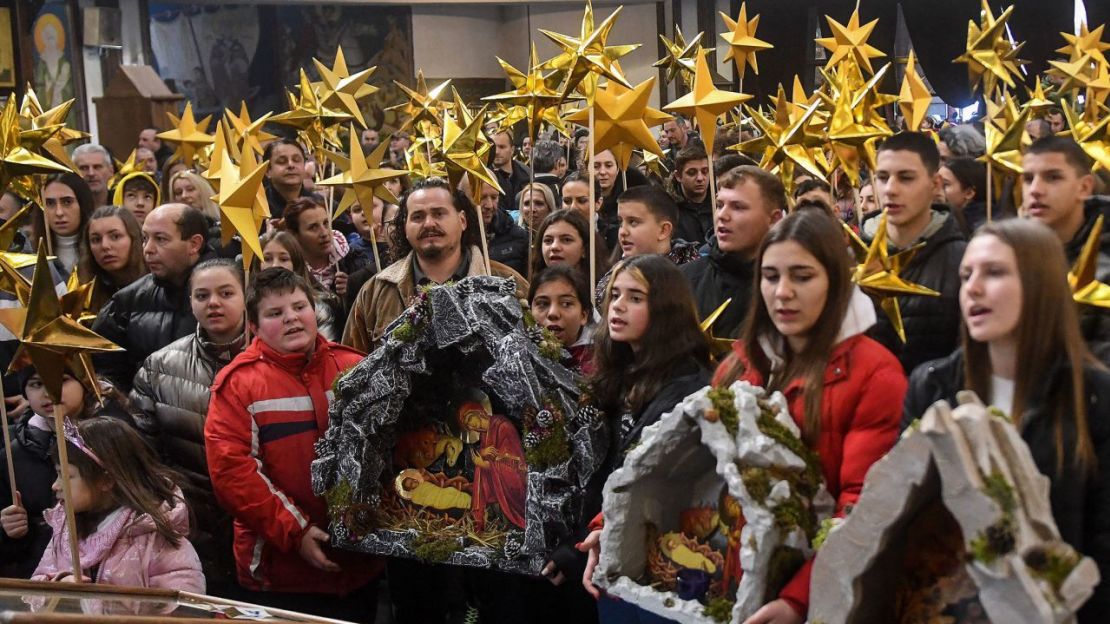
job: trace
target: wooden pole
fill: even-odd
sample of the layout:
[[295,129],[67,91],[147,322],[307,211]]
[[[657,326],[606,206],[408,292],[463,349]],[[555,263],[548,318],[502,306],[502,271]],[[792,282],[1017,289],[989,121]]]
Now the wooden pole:
[[59,459],[59,477],[62,483],[63,503],[70,555],[71,568],[75,582],[83,582],[83,573],[81,569],[75,518],[75,513],[71,504],[72,496],[69,478],[71,467],[68,456],[68,451],[64,431],[65,419],[64,404],[60,395],[55,401],[53,408],[53,414]]
[[992,164],[988,159],[987,166],[987,188],[986,207],[987,223],[991,223],[992,219],[993,182],[993,168]]
[[9,421],[6,406],[6,402],[3,397],[0,397],[0,418],[2,418],[3,436],[12,500],[12,505],[16,504],[18,488],[16,478],[9,427]]
[[492,275],[490,263],[488,243],[486,237],[486,230],[484,224],[484,218],[480,204],[481,186],[483,182],[475,178],[471,184],[473,200],[477,208],[477,219],[479,228],[481,244],[481,248],[486,275]]
[[595,184],[595,173],[593,165],[594,155],[594,142],[595,112],[591,104],[588,114],[588,157],[585,165],[588,169],[590,241],[590,282],[592,288],[597,286],[596,264],[597,249],[596,242],[597,218]]

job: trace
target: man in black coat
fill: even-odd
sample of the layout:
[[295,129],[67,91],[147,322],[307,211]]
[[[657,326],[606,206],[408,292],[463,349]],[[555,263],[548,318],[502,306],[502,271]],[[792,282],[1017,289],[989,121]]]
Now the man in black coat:
[[671,193],[679,209],[679,221],[676,225],[675,237],[701,245],[706,242],[708,232],[714,227],[713,200],[709,195],[709,160],[703,145],[691,143],[678,153],[674,161],[672,189]]
[[507,213],[517,209],[517,195],[529,182],[532,172],[525,166],[513,159],[515,144],[513,136],[510,132],[499,132],[492,137],[494,148],[492,158],[492,168],[504,193],[499,199],[499,207],[502,211]]
[[137,368],[150,354],[195,331],[196,321],[191,310],[188,288],[188,281],[194,266],[203,259],[214,255],[207,247],[207,221],[201,212],[184,204],[164,204],[150,213],[143,224],[143,255],[150,273],[117,292],[101,309],[91,329],[124,348],[125,352],[94,354],[94,363],[98,371],[116,384],[122,391],[129,392]]
[[[936,145],[928,136],[915,132],[902,132],[884,141],[879,149],[875,179],[876,194],[887,216],[886,233],[891,254],[924,243],[900,274],[903,279],[940,292],[939,296],[908,295],[897,297],[906,338],[903,344],[888,316],[880,311],[871,335],[897,356],[908,374],[921,363],[948,355],[957,347],[961,320],[958,301],[960,282],[958,267],[968,242],[946,206],[931,204],[941,181],[938,173],[940,157]],[[864,221],[863,238],[869,241],[877,234],[880,216]]]
[[490,260],[507,265],[522,275],[526,277],[529,250],[529,235],[523,228],[514,222],[509,214],[499,208],[499,195],[496,188],[483,183],[480,198],[480,208],[484,226]]
[[755,282],[754,258],[763,239],[772,226],[782,217],[786,209],[785,189],[778,177],[755,166],[742,166],[729,171],[720,179],[717,198],[720,206],[715,217],[714,237],[709,244],[709,255],[681,266],[680,270],[690,280],[700,319],[704,319],[731,297],[731,302],[712,327],[713,335],[720,338],[737,338],[750,304]]
[[[1055,232],[1063,244],[1069,267],[1075,264],[1092,232],[1099,216],[1105,216],[1103,228],[1098,240],[1095,279],[1102,282],[1110,282],[1110,223],[1105,223],[1110,217],[1110,198],[1092,195],[1094,184],[1091,159],[1072,138],[1050,136],[1039,140],[1029,147],[1023,158],[1023,193],[1025,206],[1030,217],[1043,223]],[[1110,363],[1110,316],[1105,309],[1084,305],[1081,309],[1081,329],[1090,349],[1105,363]]]

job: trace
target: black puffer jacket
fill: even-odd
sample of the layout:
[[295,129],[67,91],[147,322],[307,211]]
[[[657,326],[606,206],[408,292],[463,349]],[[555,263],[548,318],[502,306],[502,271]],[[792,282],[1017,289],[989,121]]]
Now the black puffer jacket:
[[[927,228],[923,237],[925,243],[900,274],[904,280],[930,288],[940,293],[939,297],[911,295],[897,297],[906,334],[906,343],[902,344],[889,318],[882,310],[877,310],[878,321],[869,334],[899,358],[905,371],[909,373],[921,363],[949,355],[958,345],[961,317],[958,301],[960,284],[959,267],[967,242],[956,221],[947,211],[946,207],[939,210],[934,205],[933,220]],[[878,219],[865,221],[864,233],[873,233],[878,224]],[[890,254],[900,251],[891,246]]]
[[137,411],[137,428],[151,441],[165,463],[185,477],[186,482],[179,484],[195,517],[194,530],[190,538],[200,557],[209,585],[234,581],[234,561],[232,549],[232,524],[230,516],[215,503],[205,455],[204,427],[210,398],[210,387],[217,372],[242,350],[245,336],[227,344],[211,343],[199,327],[193,334],[179,339],[148,357],[135,376],[130,398]]
[[529,242],[529,237],[526,231],[514,222],[509,214],[498,209],[486,231],[490,260],[510,267],[522,275],[527,275],[527,266]]
[[690,282],[701,320],[712,314],[725,300],[732,298],[731,302],[712,327],[712,334],[718,338],[737,338],[751,302],[754,279],[754,261],[735,254],[721,252],[715,239],[709,244],[709,255],[679,267]]
[[[197,324],[191,310],[187,287],[188,275],[180,286],[148,274],[117,292],[100,311],[92,329],[107,339],[124,348],[125,352],[103,353],[93,356],[96,369],[124,392],[129,392],[137,368],[150,354],[195,331]],[[216,255],[210,251],[197,262],[204,261]]]
[[[43,518],[43,512],[57,504],[51,488],[57,476],[49,452],[54,440],[54,432],[27,425],[33,414],[29,409],[16,418],[12,428],[12,455],[18,487],[22,498],[22,504],[28,515],[29,533],[21,539],[11,539],[0,529],[0,576],[23,578],[30,578],[51,538],[52,531]],[[10,506],[12,499],[5,456],[0,463],[0,507]]]
[[[1098,217],[1105,216],[1103,229],[1099,239],[1099,250],[1095,277],[1099,281],[1110,284],[1110,197],[1096,196],[1087,200],[1084,209],[1084,222],[1073,238],[1064,245],[1065,253],[1070,269],[1078,259]],[[1106,364],[1110,364],[1110,310],[1088,306],[1081,306],[1080,311],[1081,330],[1090,349]]]
[[710,203],[708,193],[704,200],[700,202],[689,200],[682,196],[680,188],[675,196],[676,203],[679,210],[679,220],[674,229],[674,237],[701,245],[706,243],[708,234],[713,227],[713,208]]
[[[1050,499],[1052,511],[1062,538],[1080,552],[1092,558],[1098,565],[1102,579],[1110,578],[1110,442],[1110,373],[1091,367],[1084,370],[1088,425],[1098,466],[1090,474],[1074,465],[1071,452],[1066,453],[1062,471],[1058,472],[1052,409],[1059,399],[1070,399],[1070,369],[1062,360],[1044,367],[1043,381],[1031,394],[1027,401],[1029,406],[1017,421],[1021,423],[1021,435],[1029,446],[1038,469],[1051,480]],[[935,402],[943,400],[955,405],[957,392],[964,387],[964,353],[960,350],[945,358],[926,363],[912,373],[904,404],[903,428],[920,416]],[[1110,583],[1103,581],[1079,614],[1079,624],[1104,623],[1110,611]],[[1063,448],[1074,449],[1076,437],[1074,427],[1065,426]]]

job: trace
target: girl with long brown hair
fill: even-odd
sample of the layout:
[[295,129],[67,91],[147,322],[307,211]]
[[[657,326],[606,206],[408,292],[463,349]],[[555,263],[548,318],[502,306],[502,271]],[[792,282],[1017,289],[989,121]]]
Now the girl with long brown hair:
[[532,263],[529,276],[537,276],[544,268],[557,264],[567,265],[579,270],[588,280],[590,273],[590,260],[593,256],[598,275],[602,275],[609,270],[607,254],[602,251],[604,247],[599,237],[596,240],[597,246],[591,251],[588,220],[575,209],[563,209],[550,213],[541,223],[533,240]]
[[[67,445],[69,461],[70,504],[76,516],[80,565],[84,582],[172,589],[204,593],[205,582],[198,556],[186,537],[189,530],[189,511],[170,473],[160,462],[135,430],[117,419],[99,416],[68,426],[58,441]],[[46,522],[54,528],[54,533],[31,580],[65,580],[71,576],[68,531],[63,507],[61,503],[45,513]],[[60,475],[52,487],[59,495],[62,488]]]
[[[969,244],[960,265],[960,305],[963,318],[961,347],[948,357],[923,364],[912,373],[904,407],[903,426],[907,426],[937,400],[946,400],[955,406],[959,390],[972,390],[985,402],[1007,412],[1029,447],[1038,469],[1049,478],[1052,511],[1062,538],[1078,551],[1094,559],[1104,579],[1110,572],[1110,486],[1102,469],[1110,460],[1110,374],[1089,355],[1080,332],[1077,312],[1067,280],[1067,264],[1058,238],[1046,227],[1032,220],[1008,219],[981,226]],[[1079,622],[1101,622],[1110,611],[1110,586],[1103,582],[1079,614]]]
[[[714,385],[726,386],[739,379],[783,394],[807,445],[820,457],[826,488],[836,501],[836,515],[841,515],[858,499],[867,470],[895,444],[906,380],[898,360],[878,343],[862,334],[876,321],[873,303],[851,283],[849,259],[844,249],[840,225],[824,212],[802,211],[791,214],[774,226],[761,244],[754,263],[759,273],[759,297],[753,297],[746,322],[732,354],[720,365],[713,379]],[[800,623],[807,618],[811,561],[802,566],[775,599],[756,612],[745,624]]]
[[84,282],[95,279],[91,309],[97,310],[116,292],[146,274],[147,270],[143,256],[141,227],[132,212],[120,206],[106,205],[95,209],[89,218],[85,233],[80,242],[78,272],[79,278]]

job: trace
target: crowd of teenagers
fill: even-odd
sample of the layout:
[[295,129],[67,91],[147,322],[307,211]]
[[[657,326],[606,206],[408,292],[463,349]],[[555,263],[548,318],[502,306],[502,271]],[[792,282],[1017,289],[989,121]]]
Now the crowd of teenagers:
[[[245,284],[237,241],[221,245],[218,210],[206,179],[170,159],[116,181],[111,156],[97,144],[79,147],[72,156],[81,173],[49,176],[20,250],[49,243],[58,292],[71,272],[95,283],[96,331],[126,350],[94,357],[98,378],[67,370],[60,402],[75,424],[56,436],[53,402],[33,367],[5,379],[17,492],[0,478],[0,576],[73,581],[58,471],[58,444],[68,447],[82,578],[95,583],[182,589],[354,621],[459,622],[477,613],[482,622],[648,622],[665,621],[606,595],[590,582],[600,551],[602,485],[647,428],[693,391],[742,379],[783,394],[808,446],[817,453],[838,515],[850,513],[870,468],[932,403],[969,389],[1010,416],[1049,482],[1053,515],[1063,538],[1110,576],[1110,385],[1107,312],[1074,304],[1067,274],[1110,204],[1088,156],[1074,141],[1047,132],[1024,152],[1021,209],[1002,201],[986,221],[981,139],[973,125],[895,134],[879,145],[877,164],[857,192],[831,192],[826,182],[799,177],[789,198],[782,180],[737,153],[710,155],[680,117],[663,127],[670,175],[618,166],[607,149],[586,162],[588,136],[538,141],[522,153],[511,133],[495,133],[490,163],[502,188],[482,187],[477,203],[439,177],[389,182],[400,204],[356,205],[340,219],[313,186],[304,147],[284,138],[268,144],[266,195],[273,218],[262,229],[262,256]],[[326,432],[334,380],[379,345],[419,288],[488,273],[511,280],[538,323],[552,331],[607,420],[609,447],[602,468],[591,482],[573,546],[553,552],[540,578],[369,556],[330,547],[326,503],[309,484],[315,442]],[[899,297],[904,341],[889,316],[856,286],[846,225],[868,242],[884,230],[891,251],[918,250],[899,275],[940,295]],[[811,567],[808,562],[747,624],[795,623],[806,620]],[[1110,585],[1103,583],[1080,614],[1080,622],[1104,621],[1110,612]],[[699,322],[728,301],[711,334],[735,340],[730,354],[715,353]],[[1097,279],[1110,281],[1110,233],[1098,239]],[[17,345],[10,333],[0,345],[0,364],[6,369]],[[140,144],[165,159],[154,132],[144,130]],[[406,138],[395,134],[390,157],[403,163]],[[4,218],[20,207],[10,194],[3,201]],[[376,147],[378,132],[365,132],[365,149]],[[716,198],[709,194],[710,166],[716,171]]]

